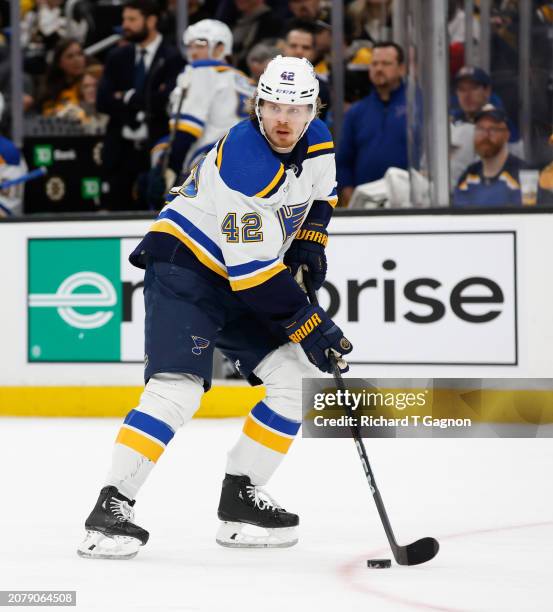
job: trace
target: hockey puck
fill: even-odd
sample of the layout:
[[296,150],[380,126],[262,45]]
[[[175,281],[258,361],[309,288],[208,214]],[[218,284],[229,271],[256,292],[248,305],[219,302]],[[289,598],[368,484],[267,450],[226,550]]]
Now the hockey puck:
[[370,568],[390,568],[391,566],[391,560],[389,559],[371,559],[367,560],[367,567]]

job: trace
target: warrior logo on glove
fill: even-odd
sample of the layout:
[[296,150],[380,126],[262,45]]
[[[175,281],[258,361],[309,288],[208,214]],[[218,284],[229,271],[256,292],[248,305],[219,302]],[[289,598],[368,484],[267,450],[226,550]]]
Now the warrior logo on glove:
[[[352,346],[339,327],[330,319],[325,311],[318,306],[307,306],[297,313],[295,317],[284,325],[290,340],[301,345],[310,361],[323,372],[332,373],[332,365],[328,354],[331,349],[336,356],[340,357],[351,352]],[[342,374],[350,369],[345,361],[339,360],[338,365]]]

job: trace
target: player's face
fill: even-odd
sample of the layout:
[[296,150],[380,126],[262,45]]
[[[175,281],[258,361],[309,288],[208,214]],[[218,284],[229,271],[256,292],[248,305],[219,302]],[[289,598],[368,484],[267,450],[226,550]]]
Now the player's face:
[[466,113],[473,114],[478,112],[488,101],[490,97],[491,91],[490,87],[486,87],[469,79],[464,79],[459,82],[456,88],[456,92],[461,109]]
[[192,62],[200,60],[209,59],[209,46],[208,41],[204,40],[195,40],[186,46],[186,53],[188,62]]
[[281,104],[264,101],[260,109],[261,116],[265,132],[271,144],[279,148],[288,148],[294,146],[301,134],[310,117],[310,113],[311,109],[310,105],[293,105]]
[[478,122],[475,127],[474,143],[477,154],[483,159],[495,157],[501,151],[508,141],[510,133],[506,125],[502,122],[497,121],[490,117],[483,117]]

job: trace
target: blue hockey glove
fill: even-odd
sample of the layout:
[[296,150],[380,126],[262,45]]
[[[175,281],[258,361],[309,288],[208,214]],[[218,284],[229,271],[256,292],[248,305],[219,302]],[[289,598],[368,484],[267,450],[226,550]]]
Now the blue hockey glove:
[[352,349],[351,343],[344,337],[343,333],[321,307],[309,305],[303,308],[289,321],[283,324],[290,340],[301,345],[309,360],[323,372],[332,373],[332,366],[328,355],[331,349],[337,357],[339,369],[342,373],[348,371],[349,367],[345,361],[340,359],[341,356],[350,353]]
[[160,165],[156,165],[149,170],[147,177],[147,185],[146,196],[148,207],[153,210],[159,210],[163,207],[165,195],[167,191],[166,186],[166,181],[162,174],[161,167]]
[[327,271],[327,262],[325,252],[325,248],[328,241],[328,235],[322,223],[314,222],[306,222],[298,232],[290,247],[284,256],[284,263],[290,268],[291,274],[295,277],[297,282],[301,286],[303,281],[301,273],[302,267],[305,265],[310,273],[313,286],[316,291],[322,286],[325,279]]

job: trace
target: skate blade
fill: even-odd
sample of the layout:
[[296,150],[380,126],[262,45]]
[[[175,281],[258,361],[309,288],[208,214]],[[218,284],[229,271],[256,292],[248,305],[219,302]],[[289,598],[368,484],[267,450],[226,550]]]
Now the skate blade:
[[137,554],[141,543],[138,539],[126,536],[108,536],[100,532],[94,531],[87,531],[86,537],[77,549],[77,553],[81,558],[100,559],[126,560],[134,558]]
[[236,548],[285,548],[294,546],[298,541],[297,527],[279,528],[256,528],[265,532],[264,534],[256,534],[249,533],[245,530],[251,530],[253,526],[247,524],[236,522],[222,522],[216,536],[216,542],[223,547]]

